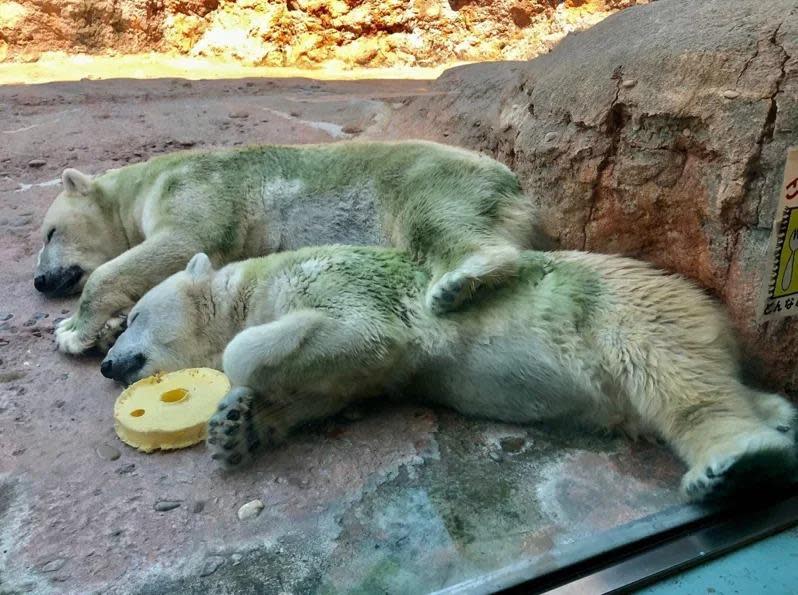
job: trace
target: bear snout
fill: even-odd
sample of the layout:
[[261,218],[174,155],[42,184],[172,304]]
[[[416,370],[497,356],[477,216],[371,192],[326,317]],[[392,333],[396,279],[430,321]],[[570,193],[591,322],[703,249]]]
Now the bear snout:
[[100,370],[104,377],[115,380],[124,384],[129,384],[129,379],[143,368],[146,362],[146,356],[140,352],[130,356],[116,357],[108,357],[101,363]]
[[73,265],[68,267],[60,267],[42,274],[37,274],[34,279],[34,285],[35,289],[52,297],[57,297],[69,295],[77,287],[85,272],[83,268],[77,265]]

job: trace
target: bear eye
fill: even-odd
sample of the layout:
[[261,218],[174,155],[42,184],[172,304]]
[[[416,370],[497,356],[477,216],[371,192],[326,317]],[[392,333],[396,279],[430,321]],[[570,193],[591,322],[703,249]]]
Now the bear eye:
[[54,234],[55,230],[55,228],[51,228],[47,234],[46,239],[47,242],[50,242]]

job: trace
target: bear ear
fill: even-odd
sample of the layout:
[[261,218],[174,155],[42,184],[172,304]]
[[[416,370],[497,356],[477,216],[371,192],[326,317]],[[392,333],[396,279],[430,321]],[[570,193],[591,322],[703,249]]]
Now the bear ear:
[[92,177],[72,168],[66,168],[62,175],[62,181],[64,189],[71,194],[77,194],[85,196],[89,194],[92,182]]
[[204,253],[196,253],[187,264],[186,270],[192,277],[197,279],[202,278],[211,274],[213,270],[213,266],[208,256]]

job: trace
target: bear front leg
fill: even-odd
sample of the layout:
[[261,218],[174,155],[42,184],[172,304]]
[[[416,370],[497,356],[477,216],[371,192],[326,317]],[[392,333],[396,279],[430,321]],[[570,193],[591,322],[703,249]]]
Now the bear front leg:
[[227,470],[239,467],[255,458],[259,453],[280,445],[295,430],[311,422],[330,417],[344,408],[351,401],[324,397],[310,398],[295,395],[291,398],[284,396],[276,401],[270,401],[266,396],[260,395],[250,388],[241,386],[232,388],[221,402],[218,409],[209,422],[207,444],[213,460],[223,469]]
[[356,324],[346,324],[311,309],[286,315],[271,323],[245,329],[230,342],[224,353],[223,368],[234,387],[222,401],[208,425],[208,444],[214,460],[225,469],[237,467],[253,458],[258,451],[279,445],[294,430],[310,422],[331,416],[344,408],[355,399],[370,395],[370,389],[379,385],[379,371],[370,360],[377,351],[365,329]]
[[81,354],[96,345],[107,323],[131,308],[141,296],[165,278],[181,269],[196,252],[201,251],[200,243],[184,236],[160,234],[138,245],[96,269],[90,276],[84,288],[79,301],[76,314],[62,321],[55,330],[56,345],[60,351],[70,354]]

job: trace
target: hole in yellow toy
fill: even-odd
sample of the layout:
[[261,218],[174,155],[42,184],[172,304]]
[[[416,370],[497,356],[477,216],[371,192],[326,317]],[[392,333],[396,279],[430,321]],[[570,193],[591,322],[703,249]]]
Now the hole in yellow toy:
[[167,403],[176,403],[185,399],[188,395],[188,391],[186,389],[178,388],[164,392],[160,397],[160,400]]

